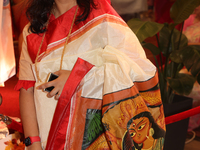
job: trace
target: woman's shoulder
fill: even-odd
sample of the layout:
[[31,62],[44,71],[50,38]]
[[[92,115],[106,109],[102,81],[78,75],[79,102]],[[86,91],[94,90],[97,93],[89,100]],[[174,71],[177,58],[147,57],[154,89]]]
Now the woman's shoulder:
[[23,36],[26,37],[31,34],[32,34],[31,30],[29,30],[30,24],[30,22],[26,24],[23,29]]

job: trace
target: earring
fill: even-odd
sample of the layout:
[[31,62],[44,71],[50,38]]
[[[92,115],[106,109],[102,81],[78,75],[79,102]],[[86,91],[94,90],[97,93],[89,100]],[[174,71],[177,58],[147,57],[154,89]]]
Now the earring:
[[150,128],[149,132],[149,136],[153,136],[154,134],[154,129],[152,128]]

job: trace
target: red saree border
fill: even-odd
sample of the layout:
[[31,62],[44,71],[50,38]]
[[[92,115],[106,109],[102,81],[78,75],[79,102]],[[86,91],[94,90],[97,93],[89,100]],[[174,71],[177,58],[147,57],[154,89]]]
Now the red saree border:
[[78,58],[76,63],[75,64],[69,77],[65,84],[64,88],[59,100],[58,101],[54,115],[51,126],[47,142],[46,150],[62,150],[64,149],[66,134],[67,129],[69,120],[70,108],[70,102],[71,98],[75,92],[77,87],[86,74],[93,68],[93,65],[84,60],[80,58]]
[[[68,43],[70,43],[76,40],[86,33],[87,32],[93,28],[101,24],[102,23],[107,22],[111,23],[115,23],[119,25],[121,25],[125,27],[127,27],[126,23],[120,19],[115,16],[109,14],[106,14],[102,15],[102,17],[99,16],[93,20],[89,22],[85,26],[81,27],[82,28],[78,30],[73,33],[72,34],[68,41]],[[65,40],[66,38],[63,39],[62,38],[58,45],[54,44],[49,48],[47,48],[47,50],[39,56],[38,61],[41,61],[41,59],[47,56],[53,51],[59,48],[64,46],[65,42]],[[53,46],[54,45],[56,46]]]

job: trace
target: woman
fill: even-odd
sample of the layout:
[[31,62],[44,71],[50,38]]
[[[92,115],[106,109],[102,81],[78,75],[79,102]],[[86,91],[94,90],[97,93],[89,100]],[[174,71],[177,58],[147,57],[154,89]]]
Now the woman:
[[[105,98],[110,93],[118,95],[119,91],[131,88],[133,91],[147,90],[151,89],[158,84],[157,79],[156,69],[146,57],[144,52],[140,44],[135,36],[125,23],[114,10],[111,6],[109,0],[47,0],[32,0],[27,12],[30,22],[24,29],[23,34],[24,39],[20,61],[20,66],[19,81],[15,89],[20,89],[20,107],[22,122],[24,127],[24,131],[27,141],[31,140],[30,145],[26,141],[29,150],[35,149],[39,150],[43,148],[60,150],[63,149],[97,149],[104,146],[104,149],[114,149],[105,135],[102,128],[100,114],[102,107],[106,109],[103,105],[108,102],[107,107],[111,101],[115,104],[119,104],[119,99]],[[50,82],[46,82],[49,72],[58,75],[58,78]],[[134,96],[132,92],[126,92],[126,98]],[[55,87],[49,92],[45,92],[44,88]],[[149,85],[140,89],[142,84],[146,84]],[[94,143],[101,143],[103,139],[104,144],[94,145]],[[116,146],[120,148],[121,144]]]

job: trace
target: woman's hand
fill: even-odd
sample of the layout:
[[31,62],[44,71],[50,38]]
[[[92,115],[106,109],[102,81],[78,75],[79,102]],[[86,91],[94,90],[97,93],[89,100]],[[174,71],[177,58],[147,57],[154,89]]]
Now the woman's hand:
[[51,98],[51,97],[55,96],[55,99],[58,100],[61,94],[65,84],[71,72],[72,71],[64,70],[60,70],[56,72],[53,73],[59,76],[58,77],[58,78],[54,80],[43,84],[37,87],[37,89],[44,89],[49,87],[54,86],[54,89],[50,92],[47,94],[47,97]]

